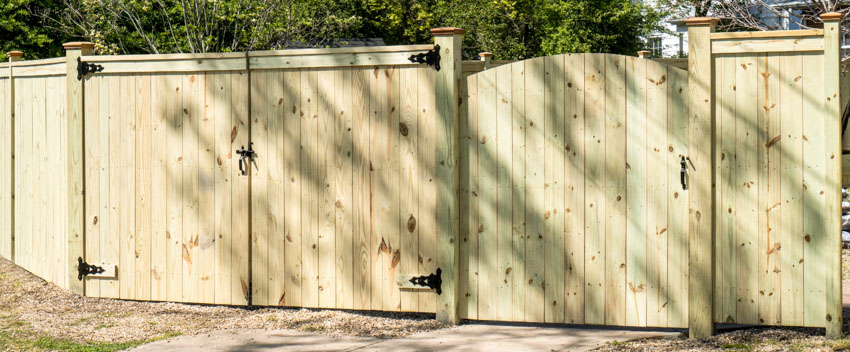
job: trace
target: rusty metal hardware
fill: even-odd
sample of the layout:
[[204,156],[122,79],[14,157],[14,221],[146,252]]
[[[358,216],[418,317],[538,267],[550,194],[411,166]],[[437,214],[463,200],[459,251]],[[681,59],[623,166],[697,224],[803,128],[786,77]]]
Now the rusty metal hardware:
[[437,267],[436,273],[426,276],[413,277],[409,281],[414,285],[426,287],[433,289],[435,289],[437,294],[440,295],[442,291],[441,290],[441,286],[442,282],[441,277],[441,269]]

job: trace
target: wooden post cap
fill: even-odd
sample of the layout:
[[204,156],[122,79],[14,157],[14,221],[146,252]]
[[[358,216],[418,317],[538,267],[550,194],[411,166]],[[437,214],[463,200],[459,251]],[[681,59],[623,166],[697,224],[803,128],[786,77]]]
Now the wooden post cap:
[[18,58],[22,57],[24,53],[21,51],[11,51],[6,53],[7,56],[10,57]]
[[66,50],[74,50],[91,49],[94,47],[94,43],[88,42],[71,42],[63,44],[63,48]]
[[451,27],[439,27],[441,28],[437,28],[431,29],[431,34],[436,36],[439,35],[461,35],[465,33],[465,30],[461,28]]
[[716,25],[719,21],[719,19],[710,17],[692,17],[685,20],[685,24],[688,26],[714,25]]
[[478,54],[479,57],[483,59],[484,58],[489,58],[495,55],[491,52],[482,52]]
[[651,51],[645,50],[640,50],[642,51],[638,51],[637,53],[640,58],[643,58],[647,56],[651,53]]
[[842,19],[844,15],[842,13],[836,12],[827,12],[829,13],[824,13],[820,15],[820,18],[824,21],[838,21]]

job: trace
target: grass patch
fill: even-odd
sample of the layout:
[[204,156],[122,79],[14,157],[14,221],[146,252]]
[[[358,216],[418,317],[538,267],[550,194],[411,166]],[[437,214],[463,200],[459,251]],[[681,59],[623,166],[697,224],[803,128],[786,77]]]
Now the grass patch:
[[41,350],[71,352],[110,352],[123,350],[141,345],[174,337],[179,336],[180,332],[169,332],[152,339],[142,340],[136,340],[122,343],[100,342],[93,341],[85,342],[78,342],[71,340],[42,336],[32,340],[28,339],[19,331],[15,332],[6,330],[7,331],[0,331],[0,350],[6,350],[10,349],[21,350]]
[[836,340],[831,344],[834,351],[850,351],[850,340],[844,339],[840,340]]
[[750,345],[743,343],[734,343],[732,344],[725,344],[721,346],[723,349],[736,350],[742,350],[747,351],[751,350],[751,349]]
[[299,327],[298,330],[306,332],[320,332],[325,330],[325,327],[321,325],[317,324],[306,324]]

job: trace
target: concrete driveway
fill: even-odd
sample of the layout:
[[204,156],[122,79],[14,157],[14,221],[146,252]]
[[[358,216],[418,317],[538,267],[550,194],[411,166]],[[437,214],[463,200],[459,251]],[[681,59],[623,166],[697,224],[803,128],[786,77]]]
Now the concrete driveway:
[[219,331],[202,335],[178,337],[170,340],[161,341],[137,347],[132,351],[182,351],[186,350],[205,351],[404,351],[586,351],[612,341],[624,341],[653,336],[677,336],[679,332],[669,331],[645,331],[590,328],[566,328],[562,327],[473,323],[447,329],[423,333],[397,339],[355,338],[342,338],[312,333],[289,330],[251,330]]

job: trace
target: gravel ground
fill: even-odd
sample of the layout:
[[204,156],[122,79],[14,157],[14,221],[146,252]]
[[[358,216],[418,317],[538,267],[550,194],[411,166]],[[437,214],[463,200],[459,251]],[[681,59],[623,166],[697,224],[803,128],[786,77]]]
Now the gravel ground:
[[14,331],[21,334],[82,342],[98,341],[121,342],[148,340],[176,334],[191,335],[221,329],[295,329],[337,336],[359,336],[385,338],[394,338],[445,327],[436,321],[433,314],[392,313],[272,308],[256,309],[239,307],[124,301],[118,300],[80,297],[46,282],[0,257],[0,334]]

